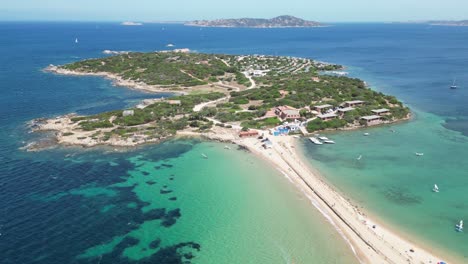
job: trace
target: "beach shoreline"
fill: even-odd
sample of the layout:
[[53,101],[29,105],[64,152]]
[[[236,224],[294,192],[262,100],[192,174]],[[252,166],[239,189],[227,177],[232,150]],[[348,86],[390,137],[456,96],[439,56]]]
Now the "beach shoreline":
[[234,140],[234,142],[249,149],[254,155],[267,161],[287,177],[310,199],[312,203],[331,223],[350,245],[359,261],[363,263],[436,263],[442,260],[424,247],[417,245],[407,238],[390,229],[386,225],[372,219],[359,208],[356,203],[345,197],[331,185],[324,181],[316,169],[312,171],[309,166],[305,165],[298,154],[292,137],[284,136],[280,137],[269,137],[273,144],[272,149],[263,149],[257,139],[251,138]]
[[454,263],[459,263],[459,258],[434,250],[430,250],[429,246],[419,241],[415,242],[411,236],[404,235],[381,219],[362,209],[359,204],[348,197],[325,179],[316,168],[306,162],[297,140],[290,136],[268,137],[273,143],[272,149],[265,149],[258,138],[240,138],[228,130],[222,129],[214,133],[199,134],[195,133],[181,133],[180,136],[189,137],[200,137],[208,140],[236,144],[257,157],[269,163],[284,176],[308,198],[315,209],[319,211],[337,231],[349,245],[358,260],[362,263],[429,263],[434,264],[444,260],[436,255],[443,254],[445,262]]

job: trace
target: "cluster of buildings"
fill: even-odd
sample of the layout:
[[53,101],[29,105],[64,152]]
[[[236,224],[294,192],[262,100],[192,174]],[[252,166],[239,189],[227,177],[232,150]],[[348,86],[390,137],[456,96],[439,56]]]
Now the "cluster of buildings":
[[[331,105],[327,104],[314,106],[314,110],[317,112],[317,117],[324,121],[328,121],[337,118],[341,118],[348,112],[355,110],[356,108],[365,104],[365,101],[359,100],[354,100],[352,101],[347,101],[343,103],[339,108],[335,108]],[[385,108],[377,109],[372,110],[373,115],[366,116],[362,116],[361,119],[365,121],[367,125],[373,125],[381,123],[383,120],[383,116],[391,114],[390,110]]]
[[[274,136],[288,135],[291,132],[299,131],[305,128],[307,121],[300,121],[301,118],[299,109],[294,108],[286,105],[272,108],[261,118],[277,117],[284,123],[269,130],[270,134]],[[354,100],[352,101],[346,101],[338,107],[328,104],[314,106],[312,111],[317,117],[323,121],[330,121],[330,120],[343,118],[347,112],[355,110],[356,108],[364,105],[366,101],[358,100]],[[363,116],[359,118],[364,121],[366,125],[376,125],[382,123],[384,120],[384,116],[391,114],[390,109],[383,108],[371,110],[373,114],[368,116]],[[258,136],[258,131],[254,130],[240,132],[239,137],[245,137]],[[295,120],[289,122],[285,120]]]
[[[367,102],[360,100],[354,100],[352,101],[347,101],[342,104],[338,107],[333,107],[335,106],[329,104],[317,105],[313,107],[312,111],[317,117],[323,121],[330,121],[330,120],[343,118],[346,113],[354,110],[359,107],[364,105]],[[263,118],[274,117],[278,117],[281,121],[292,120],[296,120],[301,118],[299,109],[294,108],[290,106],[279,106],[269,110]],[[385,108],[371,110],[373,115],[366,116],[362,116],[360,120],[364,120],[367,125],[375,125],[380,123],[384,121],[384,116],[391,114],[390,110]],[[274,129],[276,132],[271,134],[285,134],[284,129],[278,127]],[[293,124],[293,129],[289,128],[290,132],[295,130],[295,126]]]

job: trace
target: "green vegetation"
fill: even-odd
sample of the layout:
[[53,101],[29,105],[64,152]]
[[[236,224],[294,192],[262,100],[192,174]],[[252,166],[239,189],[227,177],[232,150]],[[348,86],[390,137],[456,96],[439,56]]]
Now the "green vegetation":
[[[303,120],[316,117],[314,113],[309,110],[320,104],[329,104],[335,107],[342,107],[345,101],[362,100],[365,104],[345,113],[342,117],[328,121],[322,121],[317,118],[307,124],[308,131],[340,128],[352,125],[363,125],[362,116],[373,115],[372,110],[386,108],[390,110],[390,114],[381,118],[385,121],[393,121],[406,117],[410,110],[395,98],[369,89],[362,80],[353,78],[322,75],[322,71],[342,69],[340,65],[320,63],[307,59],[287,57],[261,56],[241,56],[172,52],[156,52],[154,53],[131,53],[97,59],[92,59],[61,66],[66,69],[89,73],[104,72],[115,74],[125,79],[172,88],[177,87],[190,87],[210,83],[214,86],[218,81],[229,82],[234,80],[241,85],[240,89],[233,88],[231,83],[221,92],[204,93],[199,91],[189,95],[176,96],[170,99],[181,101],[172,104],[167,100],[158,101],[141,109],[133,108],[133,114],[123,116],[122,110],[112,111],[90,116],[73,117],[71,122],[78,123],[80,128],[86,131],[103,130],[90,136],[106,141],[113,137],[129,138],[143,135],[147,138],[163,138],[174,134],[178,131],[189,127],[203,131],[213,127],[212,117],[222,123],[239,122],[242,127],[262,129],[276,126],[282,122],[276,117],[263,118],[268,110],[276,107],[286,105],[300,110],[300,115]],[[193,111],[194,106],[204,102],[212,101],[226,96],[230,99],[219,103],[214,107],[206,107],[197,112]],[[252,75],[256,83],[256,89],[245,89],[252,84],[243,73]],[[224,127],[232,127],[228,124],[215,124]]]
[[135,52],[102,58],[85,60],[61,66],[66,69],[92,73],[97,72],[103,72],[116,74],[127,80],[139,81],[151,85],[173,86],[176,85],[188,87],[205,84],[216,81],[218,76],[222,76],[226,73],[238,73],[235,68],[228,67],[221,60],[222,56],[218,57],[214,55],[177,52],[164,52],[142,53]]
[[328,129],[335,129],[343,127],[347,124],[347,121],[342,119],[335,119],[328,121],[323,121],[320,119],[317,119],[313,120],[307,124],[307,130],[310,131],[316,131]]

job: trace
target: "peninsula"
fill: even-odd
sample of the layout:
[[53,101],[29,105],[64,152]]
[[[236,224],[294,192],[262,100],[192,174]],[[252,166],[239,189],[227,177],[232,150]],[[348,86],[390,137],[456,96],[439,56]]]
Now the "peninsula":
[[170,92],[175,94],[171,99],[159,98],[147,100],[131,108],[86,116],[69,115],[51,119],[40,119],[33,122],[33,131],[55,130],[58,143],[87,146],[104,145],[129,146],[158,141],[178,134],[190,132],[203,133],[219,127],[230,128],[234,131],[263,130],[272,135],[301,133],[305,134],[323,130],[350,129],[393,122],[408,118],[410,110],[394,97],[382,94],[367,88],[363,81],[349,77],[322,74],[328,71],[337,72],[342,66],[300,58],[254,55],[244,56],[192,53],[185,49],[172,51],[147,53],[130,52],[97,59],[91,59],[60,66],[49,66],[47,70],[60,74],[104,76],[113,80],[115,84],[153,92]]
[[58,142],[64,144],[91,146],[102,144],[120,146],[129,146],[162,140],[176,135],[187,136],[202,136],[210,139],[235,143],[246,148],[259,157],[263,158],[280,170],[302,191],[312,200],[314,205],[339,231],[347,240],[362,263],[437,263],[440,259],[379,224],[379,226],[348,199],[344,197],[301,160],[294,138],[287,135],[333,129],[351,129],[403,120],[409,117],[409,109],[394,97],[370,90],[362,80],[342,76],[342,66],[302,58],[256,55],[234,55],[193,53],[184,49],[167,52],[137,53],[133,52],[95,59],[91,59],[60,66],[51,65],[46,70],[57,74],[101,76],[111,79],[115,84],[155,92],[161,91],[174,93],[174,97],[149,99],[131,108],[87,116],[69,115],[48,119],[39,119],[32,122],[33,131],[54,131]]
[[276,28],[299,27],[319,27],[324,25],[318,22],[305,20],[292,16],[286,15],[270,18],[272,19],[251,18],[229,19],[205,20],[197,20],[185,23],[185,25],[191,26],[208,27],[237,27],[260,28]]

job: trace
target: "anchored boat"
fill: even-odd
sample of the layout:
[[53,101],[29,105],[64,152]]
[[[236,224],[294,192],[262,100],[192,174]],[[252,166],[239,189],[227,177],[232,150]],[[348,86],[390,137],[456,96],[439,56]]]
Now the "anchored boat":
[[335,142],[324,136],[320,136],[320,137],[317,138],[321,140],[322,140],[323,143],[330,144],[335,144]]
[[458,87],[456,84],[456,79],[454,79],[452,85],[451,84],[450,89],[457,89]]
[[309,140],[313,143],[317,145],[322,145],[323,143],[318,140],[318,139],[314,137],[310,137]]
[[462,232],[463,230],[463,220],[460,220],[459,225],[458,223],[455,227],[457,232]]

